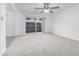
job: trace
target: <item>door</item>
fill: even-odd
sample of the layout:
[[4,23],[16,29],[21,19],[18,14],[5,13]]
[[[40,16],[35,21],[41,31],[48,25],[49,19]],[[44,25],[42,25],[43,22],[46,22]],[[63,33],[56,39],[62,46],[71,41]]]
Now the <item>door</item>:
[[2,53],[6,48],[6,4],[2,3],[0,3],[0,56]]
[[36,23],[36,32],[42,32],[42,23]]
[[35,22],[26,22],[26,33],[30,33],[35,32]]

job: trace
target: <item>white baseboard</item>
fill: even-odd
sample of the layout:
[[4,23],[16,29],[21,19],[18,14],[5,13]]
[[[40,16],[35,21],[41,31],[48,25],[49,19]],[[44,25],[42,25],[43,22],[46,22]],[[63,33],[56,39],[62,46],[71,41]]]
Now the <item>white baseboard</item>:
[[0,56],[4,55],[2,54],[8,49],[5,49],[1,52]]
[[79,41],[78,39],[76,39],[64,36],[65,35],[60,35],[56,33],[51,33],[54,35],[62,37],[68,39],[72,40]]

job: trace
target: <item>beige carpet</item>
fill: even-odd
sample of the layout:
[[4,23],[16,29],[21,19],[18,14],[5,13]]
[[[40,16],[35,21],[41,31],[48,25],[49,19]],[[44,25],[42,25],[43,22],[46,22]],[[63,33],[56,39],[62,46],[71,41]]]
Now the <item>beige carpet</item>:
[[3,56],[79,56],[79,41],[77,41],[69,39],[64,38],[59,36],[47,34],[37,33],[34,34],[33,32],[32,34],[28,34],[24,36],[21,37],[17,37],[12,43],[5,53],[4,52]]

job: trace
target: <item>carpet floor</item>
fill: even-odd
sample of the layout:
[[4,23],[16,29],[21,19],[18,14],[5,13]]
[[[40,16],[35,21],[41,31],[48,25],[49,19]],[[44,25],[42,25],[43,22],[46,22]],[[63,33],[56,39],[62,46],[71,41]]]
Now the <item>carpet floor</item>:
[[15,39],[10,46],[5,52],[3,55],[4,56],[79,56],[79,41],[69,39],[54,35],[49,34],[35,33],[36,34],[32,33],[31,34],[27,34],[24,36],[20,37],[16,37]]

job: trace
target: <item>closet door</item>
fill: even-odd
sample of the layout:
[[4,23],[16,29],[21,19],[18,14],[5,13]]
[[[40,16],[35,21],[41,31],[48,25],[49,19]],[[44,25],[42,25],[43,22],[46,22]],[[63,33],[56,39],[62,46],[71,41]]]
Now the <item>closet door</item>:
[[26,22],[26,33],[36,32],[35,31],[35,23],[33,22]]
[[36,23],[36,32],[42,32],[42,23]]

